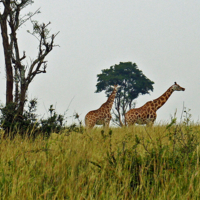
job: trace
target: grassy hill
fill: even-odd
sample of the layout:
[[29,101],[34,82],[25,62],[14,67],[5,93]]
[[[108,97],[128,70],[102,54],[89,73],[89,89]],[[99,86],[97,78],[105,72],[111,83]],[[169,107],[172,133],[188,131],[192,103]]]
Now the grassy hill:
[[96,128],[89,132],[80,133],[76,132],[58,134],[54,134],[48,139],[44,140],[38,137],[34,141],[17,137],[13,140],[1,140],[0,149],[0,199],[7,199],[91,199],[115,199],[185,199],[200,199],[200,172],[199,157],[200,125],[188,123],[186,119],[182,124],[177,124],[172,119],[172,123],[167,125],[158,125],[151,127],[140,126],[119,128],[114,128],[104,131],[100,128]]

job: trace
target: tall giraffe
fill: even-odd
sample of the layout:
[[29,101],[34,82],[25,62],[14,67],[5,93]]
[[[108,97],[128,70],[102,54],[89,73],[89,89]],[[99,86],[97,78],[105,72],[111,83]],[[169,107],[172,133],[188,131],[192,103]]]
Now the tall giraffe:
[[101,106],[99,109],[88,112],[85,117],[85,122],[86,128],[92,128],[96,125],[103,125],[105,127],[109,127],[109,124],[112,117],[111,116],[110,112],[119,86],[115,85],[113,91],[109,97],[108,97],[107,101],[103,104]]
[[174,91],[184,91],[185,89],[180,86],[175,82],[165,93],[158,98],[148,102],[142,106],[142,107],[129,110],[125,115],[125,119],[126,125],[132,125],[136,123],[139,124],[153,124],[156,119],[157,116],[156,111],[162,106],[163,106],[168,99]]

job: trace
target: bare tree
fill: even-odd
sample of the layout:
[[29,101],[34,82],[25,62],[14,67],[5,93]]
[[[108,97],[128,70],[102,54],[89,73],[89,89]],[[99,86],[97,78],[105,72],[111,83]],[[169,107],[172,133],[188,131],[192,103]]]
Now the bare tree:
[[[18,114],[23,114],[24,107],[26,100],[26,96],[29,85],[37,74],[46,73],[47,63],[45,59],[47,55],[51,52],[56,45],[54,45],[54,40],[58,33],[54,34],[50,34],[48,27],[51,23],[43,24],[45,23],[40,24],[36,21],[32,20],[32,17],[37,14],[40,13],[39,9],[33,13],[29,13],[21,18],[21,10],[25,8],[34,2],[31,0],[0,0],[0,8],[3,12],[0,12],[0,23],[4,54],[5,63],[6,79],[6,106],[10,103],[15,103]],[[27,65],[24,64],[24,60],[26,59],[26,52],[21,53],[19,49],[19,43],[17,35],[17,32],[20,26],[27,22],[29,19],[33,26],[33,31],[28,32],[37,38],[38,42],[38,53],[35,59],[34,59]]]

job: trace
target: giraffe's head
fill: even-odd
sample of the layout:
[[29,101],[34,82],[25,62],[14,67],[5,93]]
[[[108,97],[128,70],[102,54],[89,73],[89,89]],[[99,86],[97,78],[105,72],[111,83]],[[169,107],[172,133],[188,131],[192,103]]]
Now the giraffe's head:
[[171,88],[175,91],[184,91],[186,89],[182,87],[175,82],[174,85],[173,84]]
[[114,89],[116,90],[116,91],[122,86],[116,85],[110,87]]

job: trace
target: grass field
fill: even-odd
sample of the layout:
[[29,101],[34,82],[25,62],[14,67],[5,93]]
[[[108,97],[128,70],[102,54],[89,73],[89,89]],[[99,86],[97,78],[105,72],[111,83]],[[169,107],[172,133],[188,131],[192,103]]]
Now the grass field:
[[167,125],[158,125],[151,127],[140,126],[120,128],[113,128],[104,132],[101,128],[96,128],[89,132],[85,132],[81,133],[75,132],[59,134],[53,134],[50,138],[45,140],[38,137],[34,141],[17,137],[13,140],[1,140],[0,149],[0,198],[3,199],[76,199],[84,200],[89,199],[115,200],[120,199],[181,199],[200,199],[200,180],[199,157],[200,125],[196,124],[192,124],[186,120],[180,124],[176,124],[172,119],[172,123]]

